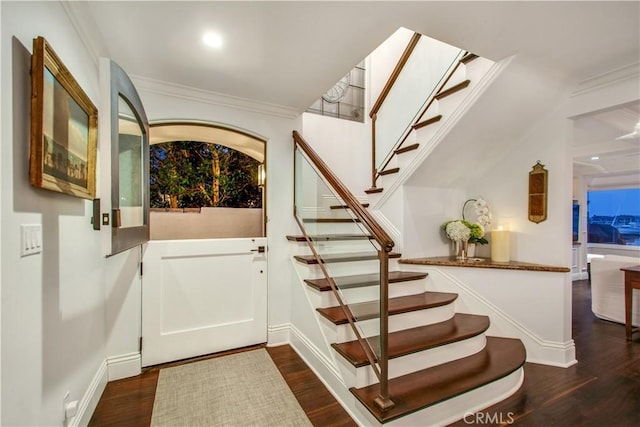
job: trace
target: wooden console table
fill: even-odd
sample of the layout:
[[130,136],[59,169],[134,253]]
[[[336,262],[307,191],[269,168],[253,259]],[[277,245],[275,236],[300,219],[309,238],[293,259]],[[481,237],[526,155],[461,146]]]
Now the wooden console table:
[[631,267],[621,268],[625,276],[625,319],[626,339],[631,342],[632,334],[635,330],[632,326],[632,311],[633,289],[637,289],[640,290],[640,265]]

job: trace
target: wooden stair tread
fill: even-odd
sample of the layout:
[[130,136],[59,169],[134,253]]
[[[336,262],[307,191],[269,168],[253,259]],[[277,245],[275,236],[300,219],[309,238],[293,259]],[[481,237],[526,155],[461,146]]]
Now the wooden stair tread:
[[439,114],[428,119],[421,121],[417,123],[412,126],[414,130],[416,130],[429,125],[437,122],[441,120],[443,115]]
[[384,189],[379,187],[377,188],[373,188],[373,187],[364,191],[366,192],[364,193],[369,194],[378,193],[383,191]]
[[[452,293],[430,292],[426,292],[418,294],[393,298],[389,298],[389,315],[394,315],[408,312],[437,307],[449,304],[457,298],[457,294]],[[370,301],[368,302],[358,303],[349,305],[350,310],[354,315],[356,320],[363,320],[377,318],[379,317],[379,301]],[[335,307],[319,308],[315,309],[333,323],[337,325],[349,323],[347,317],[340,306],[333,306]]]
[[[349,252],[345,253],[340,253],[320,255],[324,263],[341,262],[361,261],[372,260],[378,260],[378,254],[370,252]],[[296,260],[306,264],[318,264],[318,262],[314,255],[295,255],[294,257]],[[401,254],[392,252],[387,255],[391,258],[400,258]]]
[[[485,316],[457,313],[451,319],[434,324],[421,326],[390,333],[388,338],[389,346],[389,358],[395,358],[420,351],[459,341],[482,334],[489,328],[489,318]],[[370,365],[360,343],[356,340],[332,345],[333,348],[355,367]],[[379,354],[379,337],[372,337],[367,339],[371,344],[375,354]]]
[[404,147],[401,147],[395,150],[394,153],[396,154],[400,154],[417,149],[419,146],[418,142]]
[[474,60],[475,58],[476,60],[479,56],[470,52],[469,52],[466,54],[461,58],[459,62],[465,64]]
[[[354,234],[324,234],[322,235],[309,235],[312,241],[333,241],[356,240],[369,240],[374,238],[370,235]],[[287,235],[287,240],[291,241],[300,242],[306,242],[305,236],[301,235]]]
[[382,176],[391,174],[399,172],[400,168],[398,167],[396,167],[394,168],[387,169],[379,172],[377,173]]
[[470,80],[466,79],[468,80],[466,80],[451,87],[435,95],[435,100],[440,100],[461,90],[465,88],[470,85]]
[[336,218],[327,217],[323,218],[304,218],[301,222],[308,223],[348,223],[359,222],[361,221],[357,218]]
[[[334,210],[339,209],[347,209],[350,207],[347,205],[332,205],[331,204],[330,209]],[[369,203],[361,203],[361,206],[365,208],[369,207]]]
[[488,384],[512,373],[524,365],[526,355],[525,348],[520,340],[507,338],[487,337],[487,344],[483,350],[473,355],[457,360],[395,378],[389,380],[389,393],[396,406],[385,412],[380,411],[374,403],[374,399],[379,396],[379,383],[358,389],[354,388],[349,389],[363,405],[382,423],[390,421],[444,401]]
[[[378,285],[379,283],[379,274],[374,273],[372,274],[364,274],[348,276],[336,277],[334,279],[339,285],[339,289],[345,289]],[[389,274],[389,283],[395,283],[416,280],[420,280],[426,277],[427,273],[403,271],[391,271]],[[308,279],[304,280],[306,284],[315,289],[322,292],[330,291],[332,289],[327,278],[319,278],[317,279]]]

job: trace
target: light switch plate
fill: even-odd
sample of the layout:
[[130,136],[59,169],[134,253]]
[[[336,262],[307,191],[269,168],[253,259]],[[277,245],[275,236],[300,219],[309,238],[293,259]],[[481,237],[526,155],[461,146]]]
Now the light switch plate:
[[42,224],[21,224],[21,256],[26,256],[43,252],[42,251]]

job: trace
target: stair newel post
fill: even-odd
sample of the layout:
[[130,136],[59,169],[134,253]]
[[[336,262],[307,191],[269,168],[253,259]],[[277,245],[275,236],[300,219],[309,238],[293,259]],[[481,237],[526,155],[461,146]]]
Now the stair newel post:
[[388,318],[389,314],[388,301],[388,296],[389,292],[388,287],[389,281],[388,266],[389,256],[387,250],[383,249],[379,251],[380,267],[380,353],[378,363],[380,370],[380,393],[374,402],[382,411],[386,411],[394,407],[394,403],[389,396],[388,385],[388,342],[389,326]]

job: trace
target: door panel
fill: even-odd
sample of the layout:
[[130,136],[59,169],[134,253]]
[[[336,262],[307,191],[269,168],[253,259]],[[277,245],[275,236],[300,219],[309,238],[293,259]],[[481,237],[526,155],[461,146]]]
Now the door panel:
[[144,257],[142,328],[143,332],[142,365],[147,366],[264,342],[267,338],[267,265],[266,252],[257,252],[258,246],[266,246],[266,238],[241,238],[233,239],[166,241],[152,241],[147,244]]

